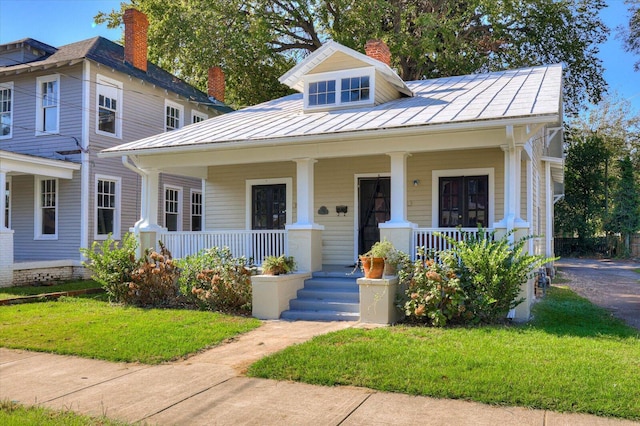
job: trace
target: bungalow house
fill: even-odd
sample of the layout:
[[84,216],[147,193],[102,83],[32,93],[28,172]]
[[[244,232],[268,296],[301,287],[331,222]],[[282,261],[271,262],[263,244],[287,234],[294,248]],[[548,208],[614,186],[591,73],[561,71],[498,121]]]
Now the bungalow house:
[[[391,69],[389,48],[380,41],[367,42],[365,55],[330,40],[281,77],[279,81],[300,92],[201,122],[175,132],[161,134],[107,149],[99,155],[106,158],[121,157],[135,165],[143,175],[142,207],[144,215],[137,229],[145,246],[161,238],[177,257],[214,245],[227,245],[238,255],[252,256],[258,264],[265,255],[287,253],[294,256],[300,271],[351,270],[359,253],[366,252],[373,243],[385,237],[406,253],[414,253],[417,245],[441,250],[443,241],[432,234],[437,231],[459,238],[463,231],[476,232],[478,225],[503,234],[513,229],[513,235],[536,235],[527,248],[532,252],[553,255],[553,201],[562,190],[563,174],[562,141],[562,66],[552,65],[497,72],[405,82]],[[167,234],[156,220],[158,172],[177,173],[187,168],[205,180],[206,215],[203,232]],[[527,299],[515,312],[517,318],[527,318],[534,295],[532,282],[523,285],[522,293]]]
[[[56,48],[32,39],[25,39],[0,45],[0,189],[0,286],[71,278],[83,275],[79,248],[107,238],[108,233],[118,240],[139,219],[141,179],[133,167],[117,158],[97,158],[100,150],[159,133],[167,132],[230,111],[224,104],[221,92],[204,93],[147,61],[146,16],[131,9],[125,16],[125,47],[101,37],[92,38]],[[162,173],[156,182],[159,202],[157,221],[167,228],[177,230],[198,230],[203,216],[202,180],[198,177]],[[215,68],[211,74],[211,88],[217,87],[224,77]]]

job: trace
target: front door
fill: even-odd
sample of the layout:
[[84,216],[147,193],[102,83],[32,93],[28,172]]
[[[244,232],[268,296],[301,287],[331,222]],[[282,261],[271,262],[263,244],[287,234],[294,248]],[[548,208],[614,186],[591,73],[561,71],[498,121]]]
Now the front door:
[[484,227],[488,226],[488,176],[473,176],[469,177],[462,176],[458,177],[441,177],[439,181],[440,192],[439,195],[440,200],[439,209],[439,227],[475,227],[479,225]]
[[378,225],[390,220],[390,177],[378,177],[376,178],[359,178],[358,183],[359,211],[358,252],[361,254],[368,251],[374,243],[380,240],[380,233]]
[[252,229],[257,230],[271,230],[284,229],[286,224],[286,184],[274,184],[272,185],[254,185],[252,188]]

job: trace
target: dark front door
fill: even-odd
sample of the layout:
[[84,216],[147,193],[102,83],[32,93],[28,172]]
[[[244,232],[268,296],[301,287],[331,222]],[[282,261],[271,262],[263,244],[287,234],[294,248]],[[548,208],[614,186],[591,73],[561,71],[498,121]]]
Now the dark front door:
[[375,242],[379,241],[380,237],[379,224],[390,220],[390,177],[378,177],[376,178],[360,178],[358,182],[359,200],[359,214],[358,253],[362,254],[368,251]]
[[276,184],[274,185],[256,185],[252,187],[252,229],[259,230],[284,229],[286,222],[286,184]]
[[439,227],[475,227],[479,225],[484,227],[488,227],[488,176],[474,176],[468,177],[441,177],[439,183]]

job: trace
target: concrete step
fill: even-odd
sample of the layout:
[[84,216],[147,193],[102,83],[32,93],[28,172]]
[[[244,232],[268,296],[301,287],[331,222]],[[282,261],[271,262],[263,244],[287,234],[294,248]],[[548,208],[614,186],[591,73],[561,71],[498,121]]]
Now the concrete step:
[[355,302],[346,302],[342,299],[334,300],[326,299],[322,300],[316,299],[304,299],[298,298],[290,301],[290,310],[298,310],[321,311],[325,310],[343,312],[352,312],[359,313],[359,303]]
[[358,286],[356,281],[352,278],[313,278],[305,281],[305,288],[312,289],[341,289],[354,291],[358,291]]
[[307,310],[290,310],[282,312],[281,319],[292,320],[326,321],[358,321],[360,317],[359,312],[343,312],[327,310],[319,310],[315,311]]
[[354,302],[359,303],[359,293],[356,288],[355,292],[352,290],[330,289],[332,290],[324,289],[310,289],[304,288],[297,291],[297,299],[334,300],[332,301],[341,300],[347,302]]

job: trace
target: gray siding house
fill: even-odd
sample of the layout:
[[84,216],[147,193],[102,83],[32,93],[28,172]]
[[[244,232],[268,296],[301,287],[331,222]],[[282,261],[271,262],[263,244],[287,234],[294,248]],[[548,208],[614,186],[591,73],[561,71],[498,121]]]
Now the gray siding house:
[[[0,199],[0,286],[82,276],[80,248],[105,239],[110,234],[119,240],[141,217],[141,178],[134,164],[118,158],[97,158],[97,152],[120,144],[177,129],[232,110],[223,104],[224,92],[212,93],[219,81],[206,94],[147,61],[146,16],[131,9],[125,15],[125,48],[100,36],[56,48],[32,39],[25,39],[0,45],[0,188],[7,192]],[[202,177],[184,170],[180,176],[160,172],[157,187],[158,210],[157,224],[171,231],[196,231],[202,228],[203,210]],[[224,79],[224,75],[217,71],[209,73],[213,78]]]

